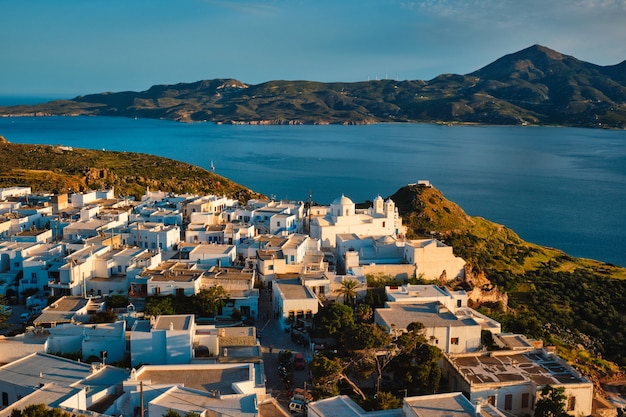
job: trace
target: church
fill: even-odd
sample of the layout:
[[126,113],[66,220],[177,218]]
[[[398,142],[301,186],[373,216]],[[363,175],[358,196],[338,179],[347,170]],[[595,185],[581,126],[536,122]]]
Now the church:
[[373,206],[367,209],[356,209],[355,204],[350,198],[343,195],[333,201],[330,206],[316,207],[311,208],[310,233],[311,237],[320,239],[322,248],[334,248],[336,244],[336,235],[341,234],[352,233],[357,235],[376,236],[385,235],[397,237],[402,237],[406,232],[394,202],[390,199],[385,201],[380,195],[373,200]]

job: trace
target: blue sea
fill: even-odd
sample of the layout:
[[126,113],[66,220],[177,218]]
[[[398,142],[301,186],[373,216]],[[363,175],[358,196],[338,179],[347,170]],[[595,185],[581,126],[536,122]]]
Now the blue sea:
[[506,226],[528,241],[560,249],[573,256],[592,258],[626,267],[626,132],[575,128],[491,126],[444,126],[417,124],[384,124],[361,126],[237,126],[206,123],[184,124],[170,121],[103,117],[28,117],[24,118],[0,118],[0,135],[15,143],[57,144],[76,147],[148,153],[184,161],[209,169],[212,163],[217,173],[254,190],[279,199],[307,200],[310,192],[314,201],[327,204],[343,193],[356,202],[371,200],[378,195],[387,197],[406,184],[427,179],[449,199],[457,203],[470,215],[483,217]]

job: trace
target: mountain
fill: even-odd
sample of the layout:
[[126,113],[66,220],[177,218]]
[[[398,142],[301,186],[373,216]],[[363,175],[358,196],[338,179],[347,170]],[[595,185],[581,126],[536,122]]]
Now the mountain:
[[12,144],[0,135],[0,187],[30,186],[34,192],[41,191],[60,193],[74,192],[114,187],[116,194],[140,198],[145,192],[147,187],[167,192],[182,193],[196,193],[225,195],[238,200],[243,203],[252,198],[262,198],[262,195],[220,176],[193,165],[165,158],[144,154],[128,152],[101,151],[58,146]]
[[404,81],[386,80],[346,83],[326,83],[307,81],[272,81],[256,85],[249,85],[235,79],[218,79],[170,85],[156,85],[145,91],[92,94],[64,100],[29,106],[0,107],[0,115],[96,115],[170,119],[187,122],[206,121],[221,123],[284,124],[359,124],[389,122],[459,123],[501,124],[508,125],[532,124],[617,128],[626,127],[626,61],[614,66],[600,66],[588,63],[539,45],[535,45],[506,56],[468,75],[443,74],[429,81]]

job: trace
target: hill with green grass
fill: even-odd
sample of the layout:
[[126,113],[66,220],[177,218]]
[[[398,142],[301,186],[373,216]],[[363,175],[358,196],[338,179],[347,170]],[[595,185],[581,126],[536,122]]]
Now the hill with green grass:
[[347,83],[343,82],[326,83],[309,81],[271,81],[256,85],[250,85],[235,79],[217,79],[167,85],[156,85],[145,91],[110,92],[80,96],[70,100],[63,100],[35,105],[25,105],[0,108],[0,116],[57,115],[89,115],[155,118],[192,122],[271,124],[360,124],[387,122],[466,123],[508,125],[559,125],[624,129],[626,122],[626,62],[611,66],[600,66],[588,63],[539,45],[535,45],[507,56],[467,75],[443,74],[431,80],[379,80]]
[[0,136],[0,187],[30,186],[34,192],[41,191],[57,193],[77,192],[93,189],[115,188],[116,195],[133,196],[138,198],[144,194],[147,188],[176,193],[195,193],[223,195],[245,202],[249,199],[262,197],[262,195],[232,181],[196,166],[169,159],[141,153],[103,151],[43,145],[12,144]]
[[[589,259],[576,258],[556,249],[544,247],[522,240],[513,230],[480,217],[469,216],[456,204],[448,200],[434,187],[411,185],[402,188],[390,197],[396,204],[406,226],[408,237],[435,236],[454,248],[455,254],[465,259],[472,275],[486,278],[489,286],[495,286],[508,294],[508,309],[488,303],[477,307],[486,314],[502,322],[505,331],[517,332],[541,339],[549,345],[556,345],[560,354],[581,371],[595,378],[617,372],[617,366],[626,367],[626,268]],[[462,287],[467,283],[458,283]]]

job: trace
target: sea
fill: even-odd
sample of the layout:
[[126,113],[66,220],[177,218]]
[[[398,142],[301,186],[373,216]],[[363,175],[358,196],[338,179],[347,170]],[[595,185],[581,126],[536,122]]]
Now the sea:
[[573,256],[594,259],[626,267],[626,131],[557,127],[503,126],[451,126],[420,124],[381,124],[357,126],[330,125],[280,126],[220,125],[209,123],[181,123],[163,120],[81,116],[77,117],[34,117],[0,118],[0,134],[13,143],[62,145],[95,149],[149,153],[201,166],[256,191],[277,199],[306,200],[311,196],[314,202],[327,205],[342,194],[357,202],[371,201],[379,195],[385,198],[407,184],[426,179],[450,200],[460,205],[469,215],[482,217],[510,228],[527,241],[560,249]]

